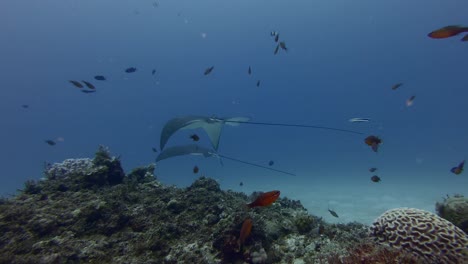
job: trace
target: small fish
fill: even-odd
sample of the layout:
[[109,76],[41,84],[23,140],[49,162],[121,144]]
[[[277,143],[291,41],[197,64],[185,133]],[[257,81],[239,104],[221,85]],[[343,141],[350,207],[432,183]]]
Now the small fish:
[[403,83],[398,83],[394,85],[390,88],[393,90],[396,90],[397,89],[403,85]]
[[81,92],[89,94],[90,93],[94,93],[97,91],[95,90],[81,90]]
[[433,31],[428,34],[428,37],[436,39],[440,39],[452,37],[464,32],[468,32],[468,27],[464,27],[457,25],[450,25]]
[[251,75],[252,71],[251,72],[251,67],[249,66],[248,70],[248,74]]
[[465,161],[464,159],[458,166],[452,168],[450,171],[455,174],[458,175],[462,173],[464,169],[464,165]]
[[240,248],[242,249],[243,244],[244,246],[245,241],[249,236],[251,232],[252,226],[252,219],[248,217],[248,218],[245,219],[243,223],[240,231],[239,240]]
[[243,186],[243,182],[240,182],[239,185],[242,186]]
[[337,218],[339,218],[338,214],[334,211],[329,208],[328,209],[329,213],[333,216]]
[[371,120],[368,118],[352,118],[348,120],[348,121],[352,123],[361,122],[368,122]]
[[86,81],[82,81],[89,89],[93,89],[94,91],[95,87],[93,84],[92,84]]
[[274,51],[274,55],[276,55],[278,53],[280,45],[279,47],[279,44],[278,44],[275,49]]
[[406,101],[406,106],[409,107],[413,105],[414,103],[415,96],[414,95],[412,96],[408,99]]
[[278,199],[280,195],[280,191],[276,190],[275,190],[273,191],[272,191],[260,194],[254,201],[248,204],[247,205],[248,208],[251,208],[261,206],[268,206],[270,205]]
[[283,41],[279,43],[279,45],[283,50],[287,51],[288,50],[284,41]]
[[271,31],[270,33],[271,37],[272,35],[273,37],[278,35],[278,32],[274,31]]
[[382,140],[379,138],[375,136],[372,135],[365,138],[365,143],[371,147],[374,152],[377,152],[378,150],[379,145],[382,143]]
[[373,167],[369,169],[369,172],[374,172],[378,169],[374,167]]
[[154,68],[152,71],[152,75],[155,75],[156,71]]
[[29,108],[29,105],[24,104],[23,103],[22,108],[28,109],[26,108]]
[[256,84],[257,87],[261,86],[260,85],[260,80],[258,80]]
[[464,36],[461,40],[462,41],[468,41],[468,34]]
[[275,42],[278,42],[279,40],[279,34],[277,34],[275,38]]
[[374,182],[380,182],[381,180],[381,178],[376,175],[375,175],[371,177],[371,181]]
[[196,174],[200,171],[199,170],[198,166],[194,166],[193,171],[194,174]]
[[96,80],[104,81],[107,79],[103,76],[101,75],[98,75],[94,76],[95,81]]
[[158,151],[155,147],[152,147],[152,151],[155,153],[159,152]]
[[204,75],[208,75],[209,74],[213,71],[214,67],[215,66],[210,66],[212,67],[207,68],[204,73]]
[[56,145],[56,142],[52,140],[45,140],[45,142],[49,145],[53,146]]
[[133,73],[137,71],[138,70],[134,67],[130,67],[126,69],[125,72],[128,73]]
[[192,134],[190,137],[192,140],[196,142],[199,141],[200,138],[199,137],[197,134]]
[[83,88],[84,87],[80,82],[72,80],[69,80],[69,82],[73,84],[75,87],[79,88]]
[[270,160],[268,164],[270,165],[268,166],[273,166],[274,165],[274,161],[272,160]]

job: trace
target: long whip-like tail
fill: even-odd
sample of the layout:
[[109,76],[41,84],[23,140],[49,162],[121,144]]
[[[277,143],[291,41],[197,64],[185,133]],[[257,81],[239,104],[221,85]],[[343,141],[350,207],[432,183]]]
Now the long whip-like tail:
[[268,167],[253,163],[241,160],[235,158],[229,157],[223,155],[217,154],[220,157],[230,160],[238,162],[249,165],[262,168],[265,169],[277,172],[289,175],[296,176],[295,174],[288,172],[280,170],[275,169]]
[[310,128],[321,129],[338,131],[343,132],[358,134],[364,134],[364,133],[356,131],[344,129],[335,128],[322,126],[307,125],[293,124],[273,123],[258,122],[242,121],[227,120],[224,122],[229,123],[235,123],[246,124],[261,125],[276,126],[291,127]]

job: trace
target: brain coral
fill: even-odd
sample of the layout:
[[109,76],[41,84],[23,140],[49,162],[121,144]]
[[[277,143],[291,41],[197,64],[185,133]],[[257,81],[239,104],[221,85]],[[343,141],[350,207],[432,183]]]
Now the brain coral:
[[468,237],[463,231],[448,221],[432,213],[422,210],[410,208],[395,208],[397,209],[388,210],[375,220],[370,229],[371,235],[377,242],[388,245],[394,248],[403,249],[424,260],[430,263],[468,263],[467,255],[468,249]]

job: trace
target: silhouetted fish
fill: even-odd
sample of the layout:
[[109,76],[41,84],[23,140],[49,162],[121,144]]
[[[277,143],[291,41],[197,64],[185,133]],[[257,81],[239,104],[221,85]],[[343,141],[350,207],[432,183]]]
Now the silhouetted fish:
[[275,42],[278,42],[279,40],[279,34],[277,34],[275,38]]
[[200,138],[199,137],[197,134],[193,134],[189,137],[194,141],[199,141]]
[[272,160],[270,160],[268,164],[270,165],[268,166],[273,166],[274,165],[274,161]]
[[155,153],[157,153],[158,152],[156,148],[154,147],[152,147],[152,151]]
[[339,218],[338,214],[334,211],[329,208],[328,209],[329,213],[333,216],[337,218]]
[[261,86],[260,85],[260,80],[258,80],[256,84],[257,87]]
[[450,170],[451,172],[457,175],[461,174],[463,172],[465,160],[461,162],[458,166],[454,167]]
[[53,146],[56,145],[56,142],[52,140],[45,140],[45,142],[49,145]]
[[408,107],[412,106],[414,103],[415,96],[414,95],[412,96],[408,99],[407,98],[406,104]]
[[138,70],[134,67],[130,67],[126,69],[125,72],[128,73],[133,73],[137,71]]
[[29,108],[29,105],[24,104],[23,106],[22,104],[22,108],[26,108],[24,109]]
[[152,71],[152,75],[153,75],[157,72],[156,71],[154,68]]
[[374,167],[373,167],[369,169],[369,172],[374,172],[378,169]]
[[199,170],[198,166],[194,166],[193,171],[193,173],[197,174],[199,171]]
[[398,83],[394,85],[390,88],[393,90],[396,90],[397,89],[403,85],[403,83]]
[[383,141],[379,138],[375,136],[372,135],[365,138],[365,143],[371,147],[374,152],[377,152],[379,147],[382,142]]
[[239,185],[242,186],[243,186],[243,182],[240,182]]
[[93,89],[94,91],[95,87],[93,84],[92,84],[86,81],[82,81],[89,89]]
[[380,182],[381,180],[381,178],[376,175],[375,175],[371,177],[371,181],[376,182]]
[[97,91],[95,90],[81,90],[81,92],[89,94],[90,93],[94,93]]
[[437,39],[441,39],[455,36],[459,34],[464,32],[468,32],[468,27],[464,27],[457,25],[450,25],[433,31],[428,34],[429,37],[432,38]]
[[94,79],[102,81],[105,81],[107,79],[103,76],[101,75],[98,75],[94,76]]
[[276,55],[278,53],[280,45],[278,44],[275,49],[274,51],[274,55]]
[[279,43],[279,45],[283,50],[287,51],[288,50],[284,41],[283,41]]
[[84,87],[80,82],[72,80],[69,80],[69,82],[73,84],[75,87],[79,88],[83,88]]
[[249,66],[248,70],[248,74],[251,75],[252,71],[251,72],[251,67]]
[[208,75],[209,74],[213,71],[214,67],[214,66],[207,68],[204,73],[204,75]]

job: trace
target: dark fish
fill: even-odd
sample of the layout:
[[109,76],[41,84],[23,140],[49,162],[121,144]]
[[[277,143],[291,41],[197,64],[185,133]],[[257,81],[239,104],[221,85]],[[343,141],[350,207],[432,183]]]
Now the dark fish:
[[408,107],[412,106],[414,102],[415,96],[414,95],[412,96],[408,99],[407,98],[406,104]]
[[375,175],[371,177],[371,181],[374,182],[380,182],[381,180],[381,178],[376,175]]
[[214,67],[214,66],[207,68],[204,73],[204,75],[208,75],[209,74],[213,71]]
[[80,82],[72,80],[69,80],[69,82],[73,84],[75,87],[79,88],[83,88],[83,86]]
[[277,34],[275,38],[275,42],[278,42],[279,40],[279,34]]
[[378,169],[374,167],[372,168],[371,169],[370,167],[369,172],[374,172]]
[[189,137],[194,141],[199,141],[200,138],[199,137],[197,134],[193,134]]
[[86,81],[82,81],[89,89],[93,89],[94,91],[95,87],[93,84],[92,84]]
[[29,108],[29,105],[24,104],[23,106],[22,104],[22,108],[26,108],[24,109]]
[[257,87],[261,86],[260,85],[260,80],[258,80],[256,84]]
[[273,36],[277,36],[278,34],[279,33],[275,31],[271,31],[270,35]]
[[268,206],[270,205],[278,199],[280,195],[280,191],[276,190],[268,192],[264,193],[263,193],[257,197],[254,201],[248,204],[247,205],[248,208],[251,208],[261,206]]
[[243,182],[239,182],[241,183],[238,185],[243,186]]
[[457,166],[452,168],[450,171],[455,174],[458,175],[462,173],[464,169],[464,166],[465,160],[463,161]]
[[102,81],[105,81],[107,79],[103,76],[101,75],[98,75],[94,76],[94,79]]
[[268,166],[273,166],[274,165],[274,161],[272,160],[270,160],[268,164],[270,165]]
[[378,150],[379,145],[382,143],[382,140],[379,138],[375,136],[371,135],[372,136],[368,136],[365,140],[365,143],[371,147],[374,152],[377,152]]
[[390,88],[393,90],[396,90],[397,89],[403,85],[403,83],[398,83],[394,85]]
[[199,171],[199,170],[198,166],[194,166],[193,171],[193,173],[197,174]]
[[157,72],[156,71],[154,68],[152,71],[152,75],[153,75]]
[[329,213],[333,216],[337,218],[339,218],[338,214],[334,211],[328,208]]
[[279,43],[279,45],[283,50],[287,51],[288,50],[284,41],[283,41]]
[[56,142],[52,140],[45,140],[45,142],[49,145],[53,146],[56,145]]
[[251,68],[250,66],[249,66],[248,70],[248,74],[251,75],[251,71],[252,73]]
[[157,153],[158,152],[156,148],[154,147],[152,147],[152,151],[155,153]]
[[468,41],[468,34],[464,36],[461,40],[462,41]]
[[94,93],[97,91],[95,90],[81,90],[81,92],[89,94],[90,93]]
[[246,218],[243,223],[240,231],[239,240],[240,247],[241,249],[244,244],[246,239],[247,239],[251,232],[252,226],[252,219],[250,218]]
[[275,49],[274,51],[274,55],[276,55],[278,53],[280,45],[279,47],[279,44],[278,44]]
[[127,73],[133,73],[137,71],[138,70],[134,67],[129,67],[131,68],[128,68],[124,71]]
[[468,27],[464,27],[457,25],[451,25],[444,27],[431,32],[427,35],[431,38],[437,39],[441,39],[455,36],[459,34],[464,32],[468,32]]

